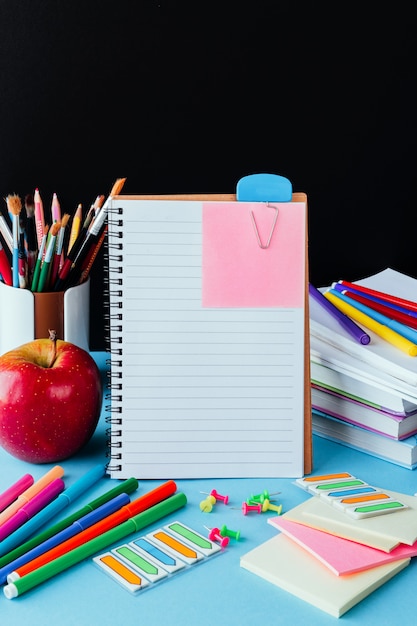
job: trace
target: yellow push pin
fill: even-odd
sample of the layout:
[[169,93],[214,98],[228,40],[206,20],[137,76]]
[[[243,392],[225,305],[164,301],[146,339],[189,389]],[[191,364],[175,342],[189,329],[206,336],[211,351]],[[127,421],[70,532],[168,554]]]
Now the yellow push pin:
[[216,498],[213,496],[209,495],[206,499],[201,501],[199,506],[201,511],[207,513],[211,512],[214,504],[216,503]]

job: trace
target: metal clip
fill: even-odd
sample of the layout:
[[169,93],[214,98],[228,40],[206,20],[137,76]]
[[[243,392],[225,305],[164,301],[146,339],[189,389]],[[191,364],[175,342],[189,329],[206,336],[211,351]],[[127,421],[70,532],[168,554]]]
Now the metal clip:
[[256,222],[255,217],[253,210],[251,210],[251,218],[258,244],[261,249],[267,249],[270,245],[270,244],[274,231],[278,216],[278,211],[279,211],[278,207],[267,203],[267,206],[274,209],[275,213],[270,233],[268,238],[266,244],[262,243],[259,232]]

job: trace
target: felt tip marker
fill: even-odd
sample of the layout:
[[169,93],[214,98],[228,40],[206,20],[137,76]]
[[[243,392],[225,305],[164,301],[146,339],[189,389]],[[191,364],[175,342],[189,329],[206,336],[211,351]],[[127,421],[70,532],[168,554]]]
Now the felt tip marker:
[[80,546],[21,578],[7,585],[3,589],[4,594],[7,599],[12,599],[19,596],[74,565],[92,556],[96,553],[119,541],[129,535],[136,532],[185,506],[188,501],[184,493],[179,492],[147,509],[124,522]]
[[4,554],[23,543],[30,537],[40,528],[51,521],[51,519],[63,510],[83,494],[92,486],[105,475],[106,469],[104,465],[97,465],[85,474],[72,485],[59,494],[57,498],[50,503],[0,544],[0,554]]
[[370,343],[370,337],[368,334],[346,315],[342,312],[317,289],[309,282],[309,295],[323,308],[348,332],[348,334],[361,344],[366,345]]
[[117,496],[123,493],[130,494],[137,490],[139,484],[137,478],[130,478],[121,482],[114,487],[73,513],[43,531],[12,550],[7,549],[7,543],[9,538],[0,543],[0,568],[6,565],[58,533],[69,526],[73,523]]
[[417,356],[417,345],[397,333],[390,328],[378,322],[353,306],[344,301],[339,297],[341,294],[335,290],[331,290],[325,293],[325,297],[327,298],[344,313],[356,321],[362,324],[383,339],[398,349],[413,357]]
[[65,485],[61,478],[57,478],[45,487],[28,502],[21,507],[16,513],[5,522],[4,522],[0,528],[0,542],[10,535],[17,529],[26,523],[35,515],[40,511],[63,491]]
[[15,577],[22,577],[32,571],[70,551],[112,528],[123,523],[135,515],[164,500],[176,492],[176,485],[174,481],[167,481],[167,482],[131,502],[112,514],[83,531],[63,542],[24,565],[13,573]]
[[0,495],[0,512],[4,510],[17,499],[18,496],[20,495],[31,486],[33,485],[34,481],[33,476],[29,474],[25,474],[1,494]]
[[56,465],[50,470],[21,494],[18,497],[11,505],[0,514],[0,525],[2,524],[15,514],[24,504],[26,504],[46,486],[57,478],[61,478],[64,474],[64,469],[60,466]]
[[4,566],[0,570],[0,584],[13,581],[14,577],[12,573],[20,567],[63,542],[79,533],[118,510],[130,502],[129,495],[122,493],[84,516],[60,532],[41,543],[30,550]]

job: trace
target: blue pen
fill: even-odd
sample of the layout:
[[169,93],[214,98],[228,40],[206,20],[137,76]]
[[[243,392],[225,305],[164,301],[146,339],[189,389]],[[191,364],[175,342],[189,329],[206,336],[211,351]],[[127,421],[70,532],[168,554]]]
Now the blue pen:
[[0,543],[0,557],[6,554],[11,550],[25,541],[43,525],[49,523],[51,519],[76,499],[86,492],[88,489],[105,475],[106,469],[104,465],[98,465],[89,471],[73,484],[63,491],[57,498]]
[[130,502],[130,498],[126,493],[122,493],[76,521],[71,525],[30,550],[13,561],[0,568],[0,584],[6,583],[8,575],[18,568],[77,534],[116,511]]
[[361,303],[334,289],[329,291],[339,298],[365,314],[372,319],[396,332],[415,344],[417,344],[417,331],[399,322],[388,317]]

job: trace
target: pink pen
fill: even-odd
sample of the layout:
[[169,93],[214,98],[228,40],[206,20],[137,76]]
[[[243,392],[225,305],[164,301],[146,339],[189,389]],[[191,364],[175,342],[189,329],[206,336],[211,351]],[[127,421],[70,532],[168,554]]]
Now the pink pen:
[[50,483],[45,487],[26,504],[24,505],[0,527],[0,541],[2,541],[40,511],[53,500],[64,490],[65,486],[64,482],[61,478],[57,478]]
[[0,495],[0,512],[7,508],[10,504],[16,500],[19,495],[20,495],[28,488],[34,483],[34,478],[29,474],[25,474],[5,491]]

